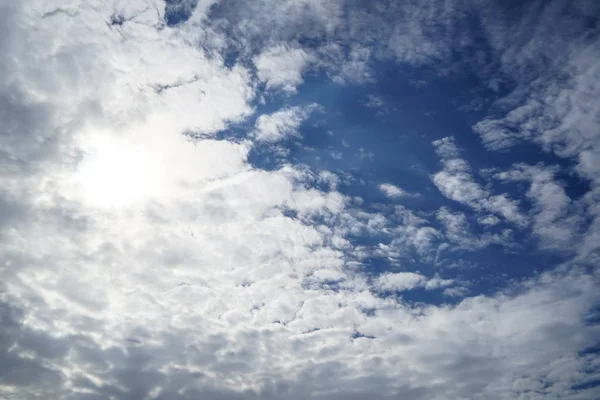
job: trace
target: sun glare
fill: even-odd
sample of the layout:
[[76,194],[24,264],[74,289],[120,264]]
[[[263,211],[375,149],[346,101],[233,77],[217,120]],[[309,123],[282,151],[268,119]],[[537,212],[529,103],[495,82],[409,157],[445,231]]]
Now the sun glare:
[[104,140],[94,144],[86,153],[76,175],[77,184],[85,201],[91,205],[103,207],[125,207],[152,197],[159,192],[163,181],[161,171],[160,158],[151,152],[148,148],[124,141],[110,140]]

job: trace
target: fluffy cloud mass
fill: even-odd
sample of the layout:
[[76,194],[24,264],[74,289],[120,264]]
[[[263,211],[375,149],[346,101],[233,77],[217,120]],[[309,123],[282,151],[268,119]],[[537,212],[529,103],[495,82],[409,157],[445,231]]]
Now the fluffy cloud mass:
[[209,0],[0,1],[0,277],[0,399],[398,399],[591,399],[600,397],[599,319],[600,201],[599,37],[596,27],[600,9],[594,0],[530,2],[512,9],[500,1],[359,2],[298,0],[242,2]]

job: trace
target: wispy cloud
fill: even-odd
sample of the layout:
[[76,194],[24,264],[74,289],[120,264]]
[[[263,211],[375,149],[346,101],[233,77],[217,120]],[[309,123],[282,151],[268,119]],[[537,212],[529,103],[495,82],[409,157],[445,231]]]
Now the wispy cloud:
[[465,159],[461,158],[453,137],[447,137],[432,142],[438,154],[441,158],[445,169],[433,175],[433,181],[443,195],[450,199],[469,206],[479,212],[484,210],[501,216],[511,222],[521,225],[528,223],[526,219],[519,210],[518,202],[511,199],[507,194],[493,195],[474,179],[469,165]]
[[574,210],[575,206],[571,200],[566,194],[564,188],[554,179],[558,168],[546,167],[539,165],[530,165],[520,164],[508,172],[497,173],[496,177],[506,181],[527,181],[531,183],[527,196],[535,206],[532,211],[533,225],[533,232],[541,238],[544,246],[556,249],[568,249],[577,238],[583,222],[581,215]]
[[411,197],[418,197],[418,194],[411,193],[407,192],[401,188],[392,184],[388,183],[383,183],[378,186],[380,191],[388,197],[394,199],[394,198]]
[[447,279],[442,279],[437,276],[431,279],[428,279],[424,276],[420,274],[411,272],[400,272],[398,273],[387,273],[378,277],[376,280],[375,288],[381,291],[398,291],[400,292],[420,287],[430,290],[441,288],[452,285],[454,281]]
[[372,95],[368,95],[367,98],[365,105],[370,108],[378,108],[382,107],[385,103],[383,98],[379,96]]
[[262,115],[256,120],[255,127],[254,137],[260,142],[276,142],[281,140],[299,135],[298,129],[300,125],[318,106],[314,103],[313,105],[302,107],[297,106],[284,109],[268,115]]
[[302,72],[309,64],[312,58],[306,51],[301,48],[291,48],[285,45],[281,44],[266,50],[253,59],[257,69],[257,73],[260,80],[266,82],[267,89],[278,89],[290,93],[296,93],[296,86],[303,83]]

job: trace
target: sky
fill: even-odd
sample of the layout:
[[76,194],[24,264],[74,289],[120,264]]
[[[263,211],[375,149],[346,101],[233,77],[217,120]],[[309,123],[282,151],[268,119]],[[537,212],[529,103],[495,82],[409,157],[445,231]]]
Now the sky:
[[131,400],[356,400],[599,399],[600,387],[600,2],[589,0],[506,1],[480,0],[251,0],[0,0],[0,301],[0,399]]

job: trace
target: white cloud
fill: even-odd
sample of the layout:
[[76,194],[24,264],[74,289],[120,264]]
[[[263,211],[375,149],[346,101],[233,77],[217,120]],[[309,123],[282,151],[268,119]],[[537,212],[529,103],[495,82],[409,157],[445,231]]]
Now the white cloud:
[[273,143],[290,137],[299,136],[298,129],[303,121],[319,106],[315,104],[303,107],[296,106],[283,109],[272,114],[262,115],[256,120],[254,135],[257,141]]
[[543,246],[555,249],[568,249],[577,239],[580,228],[583,221],[579,213],[574,212],[574,205],[571,200],[566,194],[564,189],[554,178],[557,168],[520,164],[508,172],[497,173],[496,177],[503,180],[514,181],[527,181],[531,183],[527,196],[535,206],[532,211],[533,217],[533,232],[541,238]]
[[452,200],[468,205],[478,212],[485,211],[492,212],[503,217],[507,220],[519,225],[523,225],[527,224],[527,220],[519,210],[518,202],[509,198],[508,194],[493,195],[485,188],[474,180],[470,167],[465,159],[460,158],[460,154],[453,137],[446,137],[433,142],[436,151],[441,158],[444,166],[443,170],[433,175],[433,181],[443,195]]
[[[586,2],[571,5],[567,14],[558,1],[545,3],[543,12],[534,12],[526,6],[524,18],[539,27],[533,32],[529,30],[529,24],[524,22],[515,28],[517,36],[528,31],[526,43],[507,39],[502,28],[494,24],[485,24],[494,47],[502,54],[503,67],[515,84],[514,90],[496,101],[497,115],[490,116],[475,124],[473,128],[481,137],[484,144],[491,149],[501,149],[513,146],[522,141],[532,141],[539,144],[545,151],[551,151],[564,158],[572,158],[578,162],[578,170],[581,175],[593,180],[598,176],[596,166],[589,164],[589,159],[598,158],[600,138],[598,119],[593,117],[598,113],[597,104],[591,100],[597,98],[600,92],[599,76],[600,68],[595,61],[598,57],[598,48],[588,44],[598,39],[589,37],[590,42],[579,40],[587,34],[588,27],[584,21],[598,8],[594,5],[588,7]],[[489,18],[494,18],[493,14],[484,14]]]
[[378,290],[387,291],[403,291],[413,289],[417,287],[424,286],[427,279],[423,275],[410,272],[402,272],[400,273],[387,273],[377,278],[376,287]]
[[407,192],[402,189],[399,187],[389,183],[383,183],[378,186],[379,190],[388,197],[391,198],[410,197],[415,195]]
[[480,249],[494,243],[510,247],[512,243],[512,230],[506,229],[499,233],[489,234],[491,233],[479,234],[475,234],[472,229],[465,214],[458,212],[454,213],[442,206],[436,213],[436,217],[443,226],[443,232],[445,237],[451,244],[452,250],[475,250]]
[[329,44],[323,51],[327,53],[330,58],[332,54],[340,53],[337,60],[334,59],[333,64],[335,67],[332,77],[333,81],[339,84],[354,83],[364,83],[372,81],[372,72],[369,66],[371,52],[368,48],[361,46],[353,46],[347,55],[343,54],[344,50],[340,48],[337,44]]
[[478,221],[481,225],[488,226],[494,226],[500,223],[500,222],[499,218],[493,215],[487,215],[479,218]]
[[443,279],[438,276],[429,279],[423,275],[411,272],[400,272],[398,273],[386,273],[376,278],[374,288],[380,291],[396,291],[400,292],[422,287],[428,290],[431,290],[445,287],[453,284],[453,280],[447,279]]
[[[526,42],[511,40],[505,33],[505,27],[492,24],[485,24],[491,44],[502,57],[502,67],[506,76],[511,78],[513,90],[493,103],[495,112],[473,126],[475,132],[479,134],[485,146],[493,150],[506,148],[528,141],[538,144],[542,150],[553,153],[576,165],[575,171],[582,180],[589,181],[592,187],[598,187],[598,164],[592,160],[600,159],[600,140],[597,102],[592,101],[600,95],[598,58],[597,37],[589,35],[589,27],[586,22],[590,15],[598,11],[597,5],[590,2],[573,3],[565,10],[559,1],[546,2],[542,10],[533,11],[529,6],[524,7],[523,22],[515,27],[515,37],[527,37]],[[564,191],[554,179],[529,176],[522,179],[532,181],[529,197],[535,206],[536,223],[534,229],[546,247],[579,252],[582,262],[598,251],[597,234],[600,221],[595,213],[581,204],[574,204],[565,196]],[[488,21],[495,19],[493,14],[484,13]],[[588,220],[587,229],[583,228],[580,220]],[[532,23],[537,27],[535,31],[529,31]]]
[[280,44],[266,50],[253,59],[256,66],[259,79],[265,81],[268,89],[278,89],[290,93],[295,93],[297,86],[303,83],[302,72],[307,68],[310,63],[312,58],[307,52],[300,48],[291,48],[285,44]]
[[469,289],[463,286],[459,286],[461,287],[453,287],[444,289],[442,293],[446,296],[451,297],[464,297],[469,293]]

